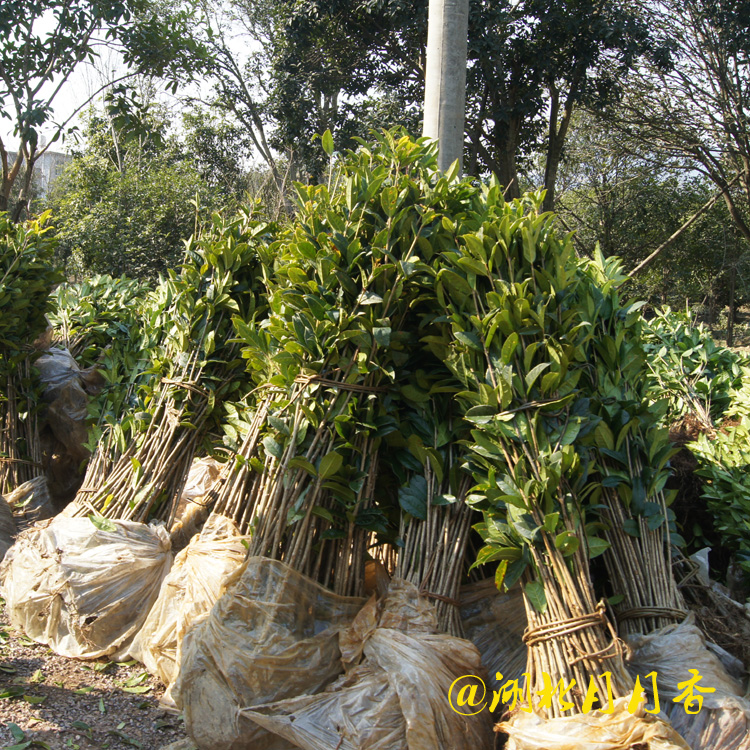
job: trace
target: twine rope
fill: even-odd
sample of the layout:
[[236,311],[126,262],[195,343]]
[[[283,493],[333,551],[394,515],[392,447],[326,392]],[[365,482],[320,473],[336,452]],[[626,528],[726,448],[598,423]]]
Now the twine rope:
[[382,393],[390,390],[386,387],[374,386],[369,386],[361,384],[347,383],[331,379],[318,375],[299,375],[293,382],[305,386],[314,383],[323,385],[341,390],[363,393]]
[[209,395],[206,390],[197,386],[197,381],[188,381],[166,378],[162,378],[161,383],[168,385],[172,385],[186,389],[199,395],[207,399]]
[[605,627],[612,637],[612,643],[605,648],[595,652],[587,652],[581,649],[574,641],[570,643],[581,656],[571,660],[570,664],[589,659],[598,659],[603,660],[621,656],[623,652],[622,644],[606,615],[606,603],[600,600],[594,612],[571,618],[545,623],[534,628],[526,628],[522,637],[524,644],[528,647],[537,646],[547,641],[566,636],[585,629],[600,626]]
[[635,619],[643,619],[653,617],[662,617],[682,621],[687,617],[688,612],[683,610],[666,607],[654,607],[641,607],[628,609],[616,615],[618,622]]

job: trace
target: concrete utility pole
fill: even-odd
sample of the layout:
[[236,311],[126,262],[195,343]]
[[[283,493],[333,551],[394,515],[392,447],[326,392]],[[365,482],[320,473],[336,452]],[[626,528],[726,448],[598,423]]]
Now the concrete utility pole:
[[439,145],[438,165],[441,171],[446,171],[457,158],[462,163],[464,136],[466,72],[469,0],[430,0],[429,6],[423,135],[437,140]]

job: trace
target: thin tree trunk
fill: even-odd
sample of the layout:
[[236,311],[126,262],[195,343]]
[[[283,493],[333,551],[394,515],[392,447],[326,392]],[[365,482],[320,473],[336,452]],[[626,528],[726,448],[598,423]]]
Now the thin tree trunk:
[[734,345],[734,326],[736,311],[735,292],[736,294],[736,265],[733,263],[730,269],[729,300],[729,311],[727,323],[726,346],[730,347]]
[[33,148],[28,154],[26,158],[26,167],[22,185],[19,196],[12,213],[11,220],[14,224],[19,222],[24,211],[29,212],[31,196],[31,185],[36,157]]
[[469,0],[429,0],[429,11],[423,136],[438,140],[438,166],[441,171],[446,171],[457,159],[462,166],[464,136],[466,71]]

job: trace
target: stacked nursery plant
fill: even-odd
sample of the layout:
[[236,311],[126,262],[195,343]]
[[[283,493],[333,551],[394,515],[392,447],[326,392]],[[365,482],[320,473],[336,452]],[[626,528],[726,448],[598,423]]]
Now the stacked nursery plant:
[[[429,292],[432,270],[426,262],[449,237],[442,223],[444,213],[456,211],[472,193],[466,185],[458,189],[445,179],[431,185],[431,154],[404,137],[397,142],[387,133],[374,150],[364,146],[343,165],[337,186],[299,187],[299,214],[292,228],[271,247],[278,257],[274,286],[269,298],[270,315],[260,331],[237,321],[238,334],[246,343],[245,353],[268,409],[260,456],[247,458],[258,470],[244,496],[253,503],[252,513],[242,512],[252,536],[251,553],[281,560],[342,594],[362,594],[366,551],[373,532],[384,532],[388,514],[387,501],[376,502],[375,491],[383,439],[397,429],[400,404],[409,394],[405,371],[413,357],[419,321],[416,311]],[[424,454],[412,468],[421,473],[431,466]],[[416,500],[424,506],[427,496],[424,492]]]
[[179,275],[173,274],[158,287],[143,329],[160,331],[164,334],[152,357],[149,383],[139,395],[143,408],[124,424],[113,424],[110,431],[117,439],[108,438],[103,444],[110,453],[99,471],[102,482],[94,488],[88,477],[86,489],[76,499],[78,514],[143,521],[156,517],[172,522],[177,500],[197,448],[212,427],[224,401],[233,398],[244,389],[242,361],[232,339],[232,316],[248,319],[255,314],[261,287],[262,267],[257,253],[268,225],[253,219],[249,210],[230,222],[214,215],[212,225],[187,243],[185,259]]
[[62,278],[52,265],[55,246],[49,222],[49,213],[45,213],[37,219],[21,224],[13,224],[7,214],[0,214],[0,490],[5,494],[41,473],[41,457],[37,421],[37,402],[32,377],[33,355],[32,343],[48,327],[45,315],[51,308],[49,297],[51,290]]
[[[155,669],[170,681],[199,747],[252,747],[265,730],[298,743],[309,721],[325,723],[325,748],[341,731],[327,717],[343,715],[362,733],[382,719],[364,709],[349,714],[341,708],[377,684],[400,738],[422,720],[400,701],[391,672],[402,657],[431,664],[433,687],[478,668],[477,652],[459,639],[458,593],[470,567],[493,565],[498,589],[521,583],[527,615],[528,683],[523,699],[545,720],[619,701],[611,732],[626,734],[631,745],[659,735],[665,748],[683,745],[666,724],[622,714],[634,688],[615,623],[628,637],[658,635],[686,614],[671,571],[670,543],[679,541],[665,488],[671,449],[661,425],[665,406],[653,403],[654,370],[648,371],[639,307],[620,300],[621,272],[612,259],[580,260],[550,214],[540,213],[541,194],[506,203],[496,179],[484,185],[436,171],[435,146],[389,131],[334,164],[330,134],[322,138],[332,166],[329,185],[298,186],[297,214],[284,229],[257,222],[247,211],[231,222],[220,219],[188,243],[184,267],[147,296],[144,331],[112,353],[132,395],[104,402],[101,445],[75,512],[93,519],[98,534],[113,534],[128,521],[173,520],[177,498],[198,445],[216,446],[220,428],[231,456],[210,495],[214,516],[204,537],[184,551],[173,585],[187,592],[220,535],[232,536],[219,574],[201,603],[165,625],[171,595],[166,586],[137,648],[160,661],[148,630],[169,654]],[[375,559],[396,579],[380,602],[363,607],[367,564]],[[429,741],[460,744],[461,725],[437,718]],[[133,358],[146,330],[162,332],[145,371]],[[479,717],[471,725],[480,745],[491,747],[491,735]],[[561,681],[568,706],[542,697]],[[504,729],[521,737],[518,713]],[[471,524],[485,545],[473,553]],[[162,577],[168,564],[163,554],[154,565]],[[668,361],[659,348],[652,361]],[[248,557],[238,564],[243,541]]]
[[53,294],[54,307],[48,318],[54,329],[54,343],[68,349],[79,365],[85,368],[95,368],[102,383],[99,393],[89,401],[89,440],[86,446],[92,456],[87,465],[85,478],[79,491],[83,497],[100,486],[116,460],[125,449],[136,414],[144,411],[139,396],[152,377],[151,356],[161,339],[161,331],[155,326],[154,311],[158,306],[158,295],[148,284],[125,278],[114,279],[108,276],[97,276],[87,281],[61,284]]
[[[477,527],[487,544],[479,551],[478,562],[499,561],[496,577],[498,587],[522,581],[529,623],[525,640],[528,646],[531,695],[544,689],[545,677],[580,686],[570,699],[577,710],[583,710],[590,679],[601,695],[627,696],[634,686],[625,669],[622,652],[604,608],[595,595],[588,561],[607,545],[593,530],[599,514],[590,502],[587,456],[577,447],[595,425],[582,379],[589,366],[586,347],[588,331],[580,313],[586,301],[586,280],[576,264],[571,243],[555,234],[552,216],[538,214],[538,197],[506,204],[496,182],[485,188],[486,207],[478,230],[465,234],[456,228],[456,251],[444,254],[445,265],[437,274],[437,296],[449,319],[442,342],[431,343],[465,387],[458,397],[473,428],[469,462],[477,484],[468,500],[484,512],[485,521]],[[550,717],[560,715],[561,707],[553,703],[545,712]],[[611,685],[605,684],[604,671],[611,673]]]
[[[215,511],[229,514],[250,537],[247,562],[226,581],[225,593],[205,620],[187,634],[174,695],[199,746],[250,747],[261,740],[263,722],[248,721],[242,714],[260,703],[271,713],[287,699],[312,699],[299,691],[317,692],[345,669],[337,638],[363,603],[366,559],[371,555],[396,566],[417,599],[420,591],[437,604],[441,629],[459,630],[455,611],[469,533],[468,509],[463,501],[469,479],[461,477],[455,435],[460,432],[460,416],[452,423],[448,394],[456,391],[455,381],[420,349],[419,338],[426,304],[432,297],[433,259],[454,241],[444,218],[469,208],[477,189],[451,178],[435,179],[435,149],[386,132],[372,148],[365,146],[345,160],[333,186],[298,187],[298,216],[271,248],[277,259],[269,293],[269,319],[249,325],[239,320],[235,323],[256,385],[244,424],[249,426],[235,470],[219,490]],[[442,634],[436,658],[444,666],[435,684],[448,688],[457,668],[472,669],[467,644]],[[361,649],[378,622],[374,612],[354,637],[350,668],[366,659],[340,697],[368,687],[359,680],[369,671],[384,673]],[[419,607],[403,592],[393,628],[408,628]],[[434,611],[428,603],[415,626],[436,639]],[[284,666],[293,655],[306,679],[293,678]],[[386,720],[367,711],[355,718],[357,725]],[[401,725],[405,721],[394,695],[388,710]],[[215,709],[208,715],[203,697],[211,693]],[[481,747],[489,747],[490,732],[486,730]],[[242,644],[227,654],[228,643]]]

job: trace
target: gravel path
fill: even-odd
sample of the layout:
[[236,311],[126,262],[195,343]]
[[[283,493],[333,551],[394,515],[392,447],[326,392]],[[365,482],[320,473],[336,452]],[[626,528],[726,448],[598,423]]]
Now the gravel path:
[[165,688],[157,679],[147,674],[143,666],[136,663],[116,664],[105,660],[81,661],[57,656],[46,646],[32,642],[9,625],[4,606],[0,598],[0,750],[34,750],[47,747],[51,750],[130,750],[136,748],[155,750],[186,738],[182,717],[164,712],[157,703]]

